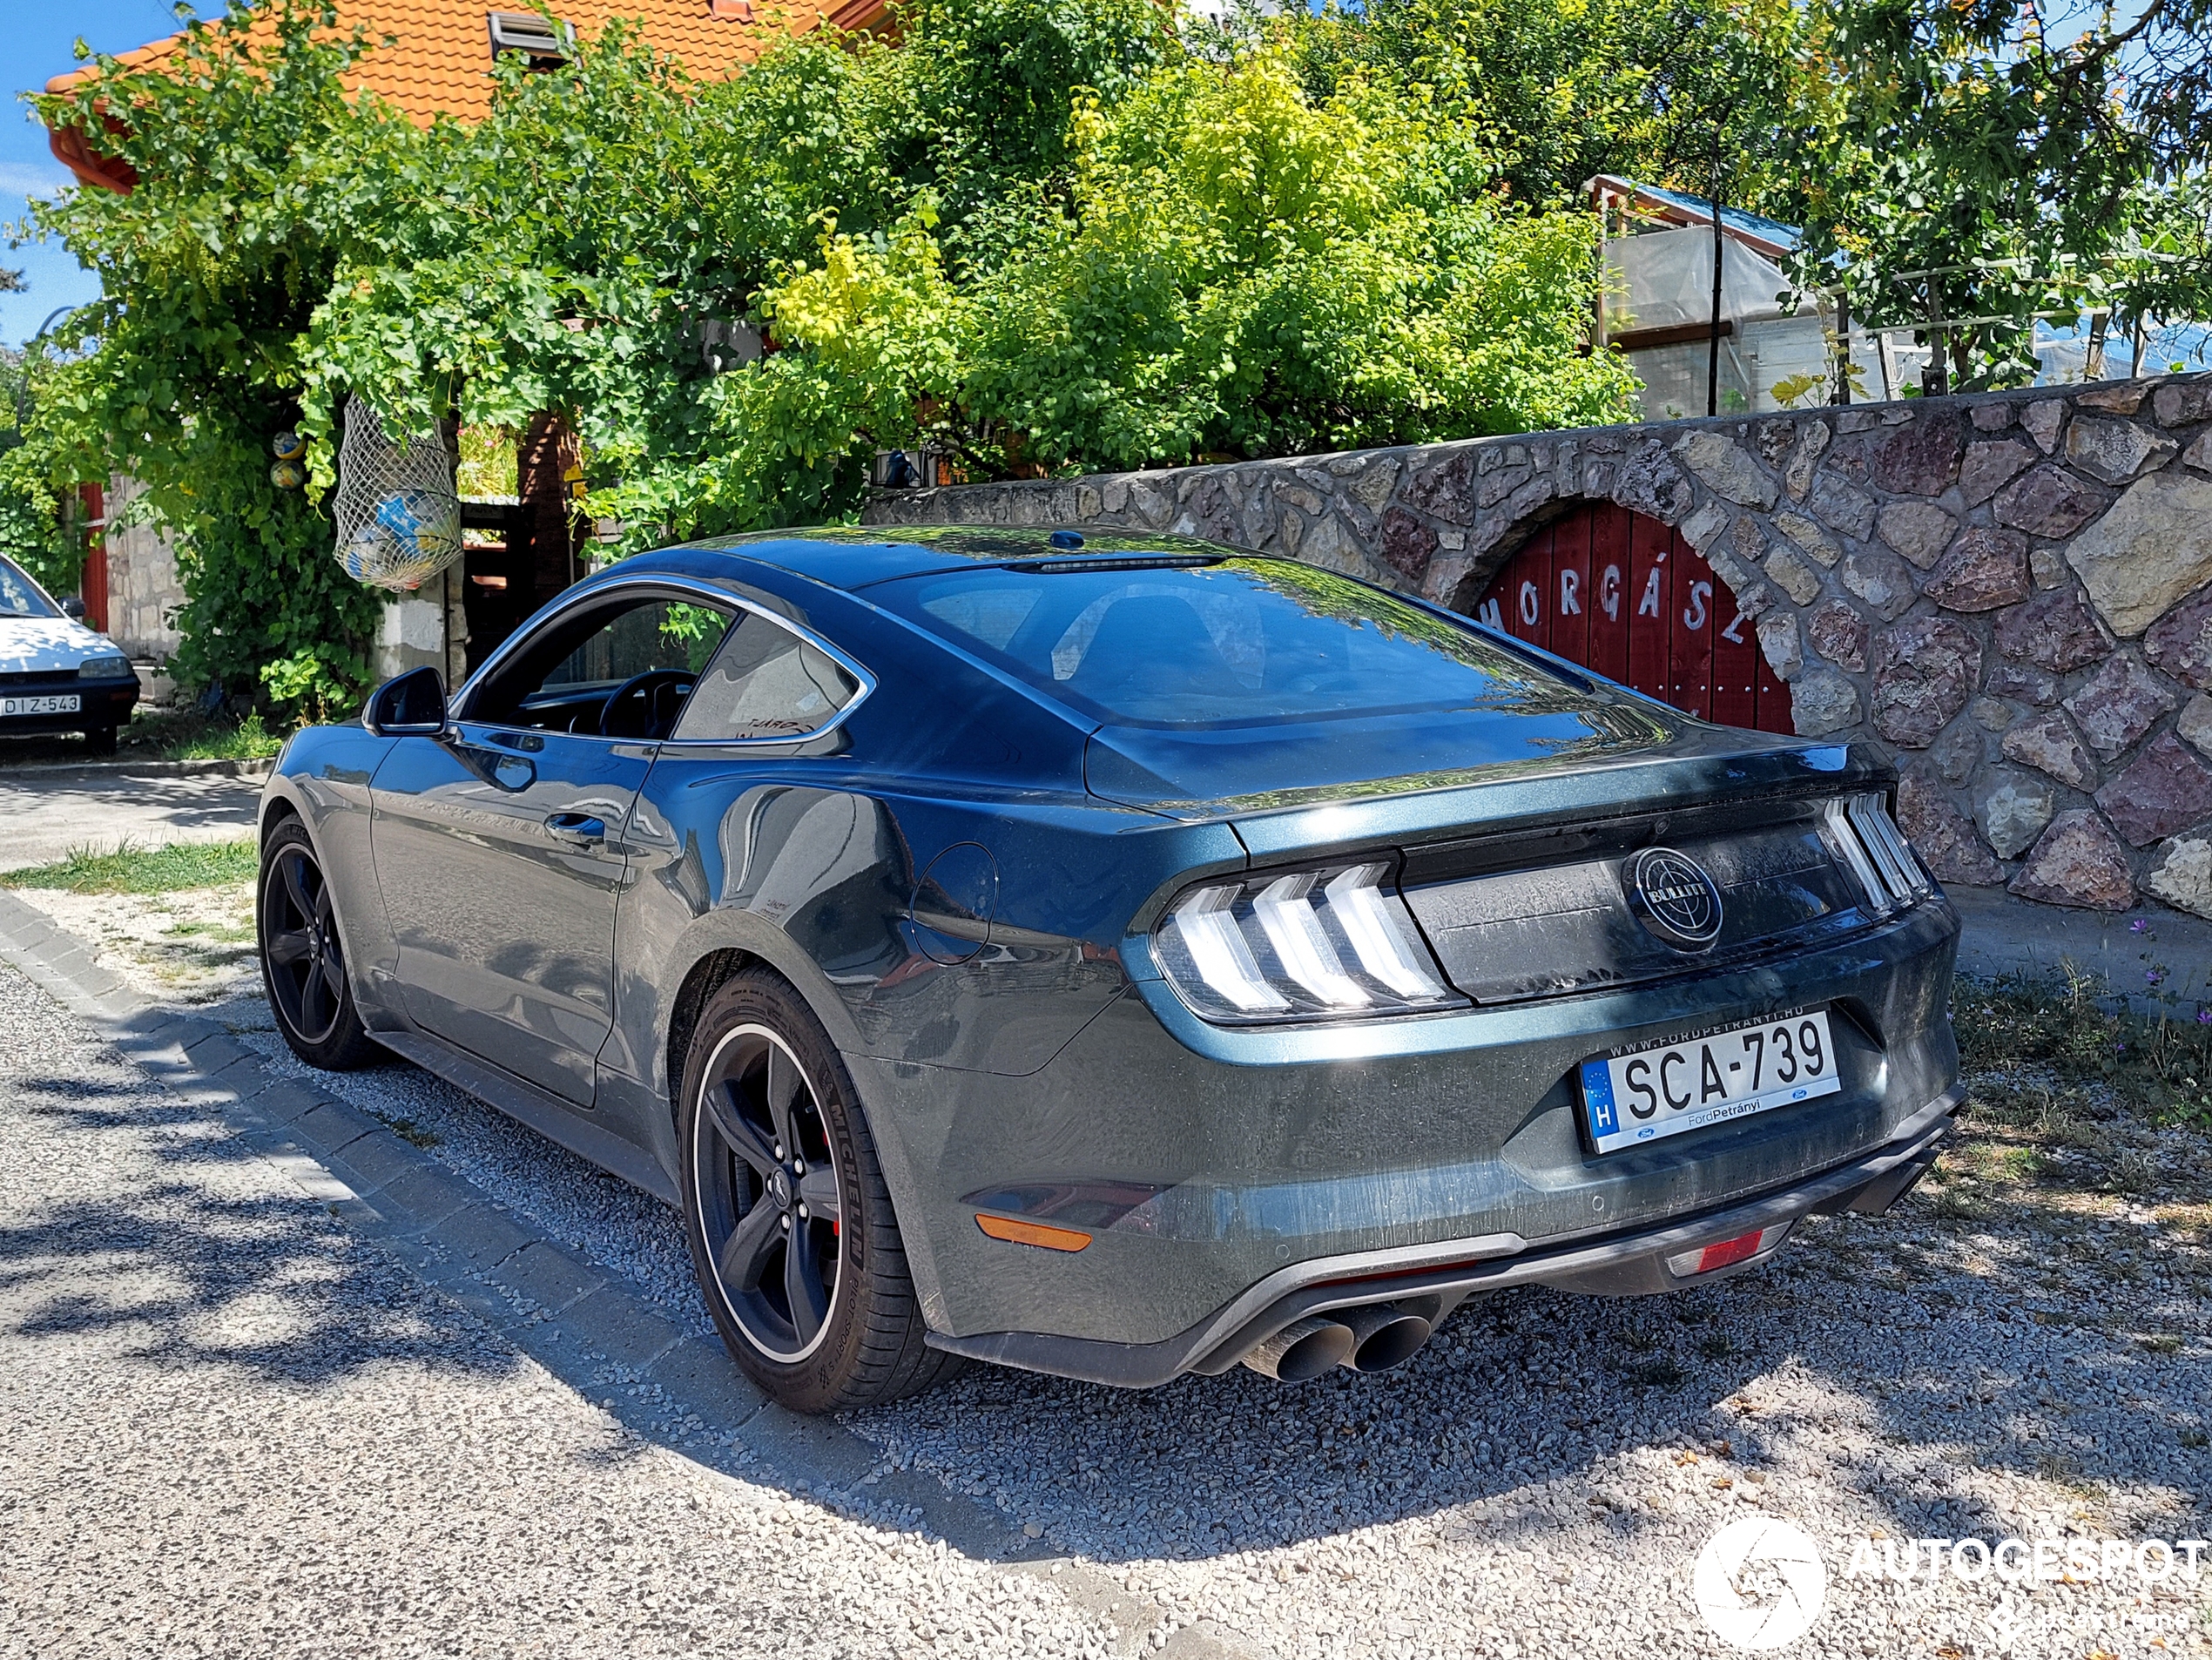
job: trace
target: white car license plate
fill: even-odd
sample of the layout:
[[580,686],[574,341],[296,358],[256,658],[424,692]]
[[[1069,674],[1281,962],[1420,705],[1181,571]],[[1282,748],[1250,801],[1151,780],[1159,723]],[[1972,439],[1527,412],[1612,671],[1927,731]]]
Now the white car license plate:
[[0,698],[0,718],[78,712],[82,705],[79,694],[57,694],[43,696],[17,697]]
[[1824,1009],[1774,1016],[1764,1022],[1697,1035],[1586,1062],[1581,1070],[1587,1118],[1596,1152],[1612,1151],[1840,1090],[1842,1087]]

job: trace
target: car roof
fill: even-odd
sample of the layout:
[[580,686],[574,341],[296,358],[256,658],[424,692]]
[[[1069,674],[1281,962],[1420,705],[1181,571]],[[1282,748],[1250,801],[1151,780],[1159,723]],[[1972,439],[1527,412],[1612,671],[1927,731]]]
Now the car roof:
[[1066,530],[963,525],[885,527],[835,527],[738,535],[705,539],[623,562],[634,569],[688,570],[704,574],[713,567],[712,554],[728,554],[852,592],[886,581],[942,571],[1030,559],[1135,556],[1223,556],[1238,551],[1198,540],[1111,528],[1084,528],[1071,533],[1082,539],[1070,545]]

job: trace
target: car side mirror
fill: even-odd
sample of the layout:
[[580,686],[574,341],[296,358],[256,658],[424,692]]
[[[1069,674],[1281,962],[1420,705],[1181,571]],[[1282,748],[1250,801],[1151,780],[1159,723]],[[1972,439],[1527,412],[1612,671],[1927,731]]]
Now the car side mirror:
[[395,677],[376,689],[363,713],[363,724],[368,731],[381,736],[440,736],[447,728],[447,708],[442,678],[435,667],[425,665]]
[[73,620],[82,621],[87,617],[87,609],[82,598],[75,596],[69,596],[59,600],[59,607],[64,616]]

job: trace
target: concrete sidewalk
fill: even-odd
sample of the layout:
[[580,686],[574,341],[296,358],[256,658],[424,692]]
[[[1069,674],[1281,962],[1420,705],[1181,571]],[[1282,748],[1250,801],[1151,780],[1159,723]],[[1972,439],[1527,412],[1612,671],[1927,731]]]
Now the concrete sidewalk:
[[0,870],[27,868],[57,861],[79,847],[110,852],[126,842],[140,846],[232,840],[252,836],[262,779],[214,773],[178,773],[160,769],[89,766],[82,768],[41,768],[0,773]]
[[2155,989],[2172,999],[2192,1002],[2212,997],[2212,923],[2148,904],[2119,914],[2046,906],[2017,900],[2000,889],[1959,887],[1947,891],[1966,924],[1959,958],[1960,972],[1985,979],[2021,975],[2040,979],[2060,978],[2069,965],[2120,994],[2141,996]]

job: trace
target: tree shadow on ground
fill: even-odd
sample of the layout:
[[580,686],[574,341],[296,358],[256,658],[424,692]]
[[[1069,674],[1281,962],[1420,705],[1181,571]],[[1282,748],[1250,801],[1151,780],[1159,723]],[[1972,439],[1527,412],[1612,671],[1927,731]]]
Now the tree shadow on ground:
[[1380,1377],[1336,1371],[1305,1385],[1279,1386],[1244,1369],[1139,1394],[978,1367],[938,1393],[854,1417],[853,1427],[957,1488],[1042,1522],[1055,1542],[1103,1558],[1211,1558],[1425,1517],[1467,1533],[1557,1528],[1562,1517],[1629,1533],[1668,1515],[1649,1507],[1652,1452],[1698,1461],[1676,1490],[1683,1497],[1747,1482],[1779,1501],[1803,1478],[1863,1495],[1871,1513],[1905,1535],[2000,1536],[2020,1524],[1995,1512],[1976,1473],[2037,1477],[2060,1497],[2148,1490],[2202,1528],[2212,1467],[2179,1438],[2206,1428],[2212,1364],[2202,1308],[2179,1299],[2157,1317],[2189,1321],[2194,1338],[2170,1352],[2152,1351],[2102,1325],[2040,1325],[1997,1285],[2036,1266],[2036,1236],[2021,1225],[1979,1237],[1977,1285],[1962,1290],[1931,1250],[1908,1275],[1894,1266],[1904,1225],[1857,1218],[1813,1223],[1779,1262],[1728,1283],[1657,1298],[1610,1302],[1527,1288],[1464,1306],[1410,1363]]
[[[244,1143],[213,1128],[203,1110],[126,1079],[21,1076],[8,1082],[12,1114],[57,1167],[50,1195],[0,1221],[0,1338],[23,1342],[66,1339],[88,1358],[102,1352],[159,1358],[165,1364],[217,1363],[296,1383],[318,1384],[396,1361],[490,1372],[509,1370],[515,1358],[466,1333],[464,1321],[422,1319],[423,1289],[377,1246],[348,1232],[321,1203],[288,1185]],[[94,1178],[119,1157],[127,1167],[120,1181]]]

